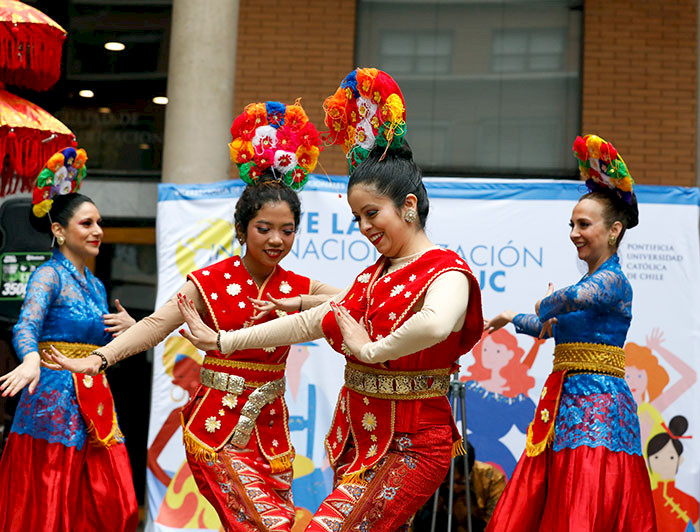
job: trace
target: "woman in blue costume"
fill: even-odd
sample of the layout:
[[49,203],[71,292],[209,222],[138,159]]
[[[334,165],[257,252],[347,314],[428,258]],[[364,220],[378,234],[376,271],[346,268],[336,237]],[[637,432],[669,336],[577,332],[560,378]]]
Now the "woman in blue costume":
[[527,446],[487,528],[492,531],[652,532],[657,530],[649,480],[641,450],[636,404],[626,383],[623,347],[631,319],[632,289],[620,266],[617,249],[626,229],[637,226],[638,210],[626,166],[612,145],[594,135],[576,139],[574,146],[581,171],[591,191],[580,199],[572,212],[570,237],[581,259],[587,263],[589,272],[576,284],[554,292],[551,285],[546,297],[535,305],[536,315],[515,314],[509,310],[488,321],[485,329],[492,331],[512,321],[517,331],[534,336],[554,335],[556,345],[553,371],[544,385],[534,419],[528,429]]
[[3,396],[14,395],[22,390],[11,431],[0,464],[0,531],[62,532],[96,530],[122,532],[135,530],[138,523],[137,505],[127,452],[117,423],[111,394],[103,373],[87,380],[82,376],[75,378],[70,372],[40,366],[40,353],[53,344],[75,357],[89,356],[91,351],[131,325],[134,321],[118,303],[119,314],[109,314],[104,286],[86,267],[86,261],[97,256],[103,233],[99,212],[90,199],[80,194],[71,193],[55,197],[43,225],[53,233],[58,246],[53,252],[53,258],[38,267],[30,277],[19,321],[14,328],[14,347],[22,362],[16,369],[0,378]]

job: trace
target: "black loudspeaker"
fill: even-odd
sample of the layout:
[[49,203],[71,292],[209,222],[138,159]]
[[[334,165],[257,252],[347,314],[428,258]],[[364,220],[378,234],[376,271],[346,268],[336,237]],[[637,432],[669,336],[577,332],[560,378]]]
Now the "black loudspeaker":
[[15,198],[4,201],[0,207],[0,327],[5,328],[10,326],[17,321],[24,298],[27,282],[29,277],[36,267],[51,257],[51,237],[47,234],[39,232],[32,227],[30,220],[32,203],[30,198]]

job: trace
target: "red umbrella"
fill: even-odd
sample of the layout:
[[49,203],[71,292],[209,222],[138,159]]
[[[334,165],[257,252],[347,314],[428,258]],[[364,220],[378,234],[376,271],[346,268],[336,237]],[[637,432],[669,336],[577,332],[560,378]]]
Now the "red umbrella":
[[67,32],[58,24],[38,10],[17,0],[0,0],[0,79],[6,84],[40,91],[46,90],[55,84],[60,77],[61,66],[62,45]]
[[1,177],[0,196],[21,191],[31,191],[35,180],[47,160],[56,152],[66,147],[75,145],[75,138],[71,130],[49,113],[36,105],[4,90],[0,89],[0,164],[2,168]]

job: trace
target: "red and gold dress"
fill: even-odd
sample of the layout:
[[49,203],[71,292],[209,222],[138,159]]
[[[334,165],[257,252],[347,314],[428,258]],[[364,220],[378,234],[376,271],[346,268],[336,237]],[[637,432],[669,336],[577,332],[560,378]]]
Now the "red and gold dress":
[[[201,386],[182,413],[184,437],[189,464],[201,492],[214,506],[227,529],[241,531],[290,530],[294,520],[294,507],[291,494],[293,449],[288,428],[288,411],[283,398],[285,387],[284,371],[289,345],[268,349],[248,349],[226,356],[215,350],[207,352],[200,374]],[[254,310],[249,298],[265,299],[269,295],[278,298],[292,297],[309,293],[311,280],[277,267],[260,288],[256,285],[238,257],[234,257],[191,273],[188,277],[196,286],[209,311],[204,320],[217,331],[243,328],[252,325]],[[263,320],[276,317],[273,313]]]
[[[307,529],[311,531],[360,530],[379,532],[401,528],[439,486],[447,471],[454,448],[459,448],[461,439],[455,427],[446,393],[459,356],[468,351],[479,338],[483,326],[479,287],[465,262],[454,252],[433,248],[397,267],[384,257],[360,274],[350,288],[334,299],[346,307],[356,320],[363,318],[372,342],[356,358],[349,353],[327,303],[309,311],[258,327],[221,335],[222,351],[275,345],[285,338],[295,343],[324,336],[332,347],[346,356],[345,384],[340,393],[332,425],[326,439],[326,446],[335,474],[335,489],[323,502]],[[413,320],[422,318],[425,313],[440,313],[440,306],[453,307],[449,287],[441,292],[443,305],[428,302],[433,285],[443,282],[455,275],[465,297],[453,292],[453,300],[460,301],[456,321],[449,323],[445,334],[426,328],[421,330]],[[383,353],[381,363],[370,355],[376,346],[378,354],[388,345],[400,345],[392,354]]]

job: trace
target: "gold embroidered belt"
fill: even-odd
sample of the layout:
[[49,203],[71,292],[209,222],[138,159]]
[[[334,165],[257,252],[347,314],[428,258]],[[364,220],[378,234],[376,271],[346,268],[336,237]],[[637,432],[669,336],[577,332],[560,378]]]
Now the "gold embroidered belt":
[[50,346],[52,345],[68,358],[79,359],[88,357],[93,351],[97,350],[100,346],[89,344],[55,341],[38,342],[38,350],[41,358],[47,362],[54,363],[43,356],[43,351],[45,350],[50,353],[52,352]]
[[434,370],[399,371],[376,369],[348,362],[345,369],[345,386],[349,389],[371,397],[384,399],[407,400],[429,398],[446,395],[450,382],[450,368]]
[[625,355],[623,349],[619,347],[600,344],[582,343],[564,343],[555,346],[553,372],[564,370],[607,374],[617,377],[625,378]]
[[223,359],[207,356],[203,362],[203,366],[200,370],[200,381],[204,386],[236,395],[240,395],[245,387],[257,388],[274,381],[284,379],[285,364],[266,364]]

